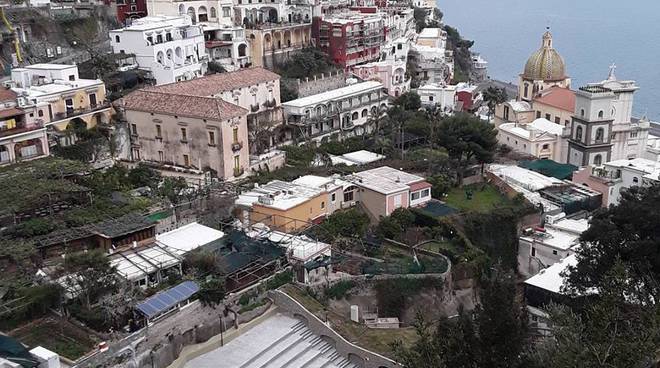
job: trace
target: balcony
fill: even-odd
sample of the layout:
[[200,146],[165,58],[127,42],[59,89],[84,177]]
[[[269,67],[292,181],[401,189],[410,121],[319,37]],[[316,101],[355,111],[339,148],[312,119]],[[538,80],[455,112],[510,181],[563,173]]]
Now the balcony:
[[277,103],[275,99],[274,98],[271,100],[267,100],[263,105],[267,108],[272,108],[276,107]]
[[54,114],[52,123],[57,121],[76,117],[90,113],[97,112],[106,109],[110,108],[111,104],[108,102],[103,102],[101,103],[88,106],[90,107],[80,108],[75,109],[67,107],[66,112],[58,112]]
[[273,22],[251,23],[249,22],[245,24],[245,29],[260,30],[268,30],[289,28],[293,27],[302,26],[311,26],[311,19],[295,19],[290,22]]
[[250,107],[250,111],[253,113],[255,113],[259,111],[260,110],[260,106],[259,104],[253,105],[251,103]]
[[209,40],[205,41],[205,48],[210,49],[218,47],[223,47],[232,46],[233,42],[230,40]]
[[235,142],[231,144],[231,148],[233,152],[240,151],[243,147],[243,142]]

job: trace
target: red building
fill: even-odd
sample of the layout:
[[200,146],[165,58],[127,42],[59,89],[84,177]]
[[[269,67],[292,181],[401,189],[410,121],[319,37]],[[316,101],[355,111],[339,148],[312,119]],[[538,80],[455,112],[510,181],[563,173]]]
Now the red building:
[[456,91],[456,98],[459,107],[461,111],[467,112],[471,112],[478,107],[478,100],[481,96],[476,85],[471,85],[467,83],[458,83]]
[[146,0],[104,0],[107,6],[111,6],[116,8],[116,12],[118,21],[123,25],[130,24],[130,20],[140,18],[147,16],[147,5]]
[[322,51],[329,55],[334,62],[346,68],[359,64],[378,60],[380,56],[380,48],[385,40],[385,26],[382,17],[376,14],[370,14],[352,12],[338,14],[322,19],[314,19],[312,32],[317,44]]

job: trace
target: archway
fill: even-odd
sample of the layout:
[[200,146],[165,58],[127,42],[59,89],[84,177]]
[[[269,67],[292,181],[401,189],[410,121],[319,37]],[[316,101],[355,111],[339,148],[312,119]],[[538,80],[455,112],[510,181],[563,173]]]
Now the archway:
[[101,113],[96,113],[98,114],[94,114],[92,118],[96,125],[103,125],[108,123],[109,121],[107,114]]
[[197,22],[196,12],[194,8],[193,7],[189,7],[187,12],[188,16],[190,16],[191,19],[193,24],[196,24]]
[[267,50],[271,50],[272,48],[272,38],[270,34],[265,34],[264,37],[264,49]]
[[280,32],[275,32],[273,36],[274,42],[274,48],[279,49],[283,48],[282,47],[282,36]]
[[179,15],[184,15],[186,13],[185,10],[185,6],[182,4],[180,4],[178,8]]
[[182,63],[183,61],[183,55],[182,48],[180,47],[176,47],[175,52],[176,59],[175,60],[176,63]]
[[291,32],[288,30],[284,32],[284,45],[287,47],[291,47],[292,43],[291,36]]
[[270,8],[268,11],[267,15],[268,17],[267,21],[271,23],[277,23],[278,21],[278,16],[277,9],[273,8]]
[[200,6],[198,9],[198,20],[201,22],[207,22],[208,20],[208,15],[207,8],[204,6]]
[[240,44],[238,47],[238,56],[241,57],[245,57],[246,55],[247,45],[245,44]]

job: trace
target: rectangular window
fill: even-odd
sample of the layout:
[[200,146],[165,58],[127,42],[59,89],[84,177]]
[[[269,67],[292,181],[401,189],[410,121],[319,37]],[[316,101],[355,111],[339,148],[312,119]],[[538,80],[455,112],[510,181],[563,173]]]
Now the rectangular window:
[[344,202],[350,202],[354,200],[354,193],[353,191],[349,191],[344,193]]
[[537,111],[536,116],[537,120],[539,118],[541,118],[541,112],[539,111]]
[[421,192],[421,196],[422,198],[427,197],[430,195],[430,189],[425,189]]
[[69,98],[65,100],[66,111],[68,115],[69,114],[72,113],[74,109],[74,104],[73,99]]
[[412,201],[417,200],[420,198],[420,192],[413,192],[411,195],[411,199]]
[[553,255],[557,255],[558,254],[557,250],[553,250]]
[[160,124],[156,124],[156,138],[162,138],[162,131],[161,126]]
[[90,107],[95,108],[97,105],[97,100],[95,92],[88,95],[90,96],[89,97]]
[[209,145],[215,145],[215,133],[211,131],[209,131],[208,134],[209,141]]
[[233,143],[238,143],[238,127],[234,127],[233,130]]
[[638,132],[630,132],[630,138],[637,138],[638,134]]
[[240,156],[236,155],[238,156],[234,156],[234,169],[238,170],[239,168],[240,170]]
[[137,129],[137,125],[135,124],[131,124],[131,133],[132,135],[136,135],[137,136],[138,134]]
[[162,151],[158,151],[159,159],[160,162],[163,162],[164,160],[164,152]]
[[322,209],[326,208],[325,207],[325,203],[326,202],[322,201],[320,207]]
[[190,160],[189,155],[184,154],[183,156],[184,166],[186,167],[190,166]]
[[187,132],[186,128],[181,128],[181,141],[186,142],[187,140]]
[[394,208],[400,208],[402,205],[402,199],[400,194],[394,196]]
[[231,8],[229,7],[223,7],[222,9],[223,15],[223,17],[228,18],[226,17],[230,17]]
[[434,100],[433,96],[430,96],[428,97],[430,102],[432,102]]
[[133,148],[132,151],[132,156],[134,161],[136,161],[140,160],[140,153],[139,149],[135,148]]
[[551,114],[546,113],[545,115],[545,119],[549,121],[551,120]]
[[331,201],[334,203],[336,200],[336,193],[332,193],[331,197]]
[[556,124],[560,124],[561,120],[560,117],[555,117],[555,122]]
[[508,121],[509,119],[509,115],[510,111],[509,110],[509,106],[506,106],[506,104],[503,108],[503,116],[504,120]]
[[532,247],[531,252],[531,256],[534,257],[536,256],[536,248]]

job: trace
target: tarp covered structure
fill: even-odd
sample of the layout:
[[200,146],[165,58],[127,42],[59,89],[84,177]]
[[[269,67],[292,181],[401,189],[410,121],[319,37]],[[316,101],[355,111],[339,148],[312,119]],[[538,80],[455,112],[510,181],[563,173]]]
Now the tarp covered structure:
[[149,319],[151,319],[169,311],[180,303],[186,301],[200,290],[199,285],[192,281],[185,281],[165,291],[160,292],[140,303],[135,308]]

